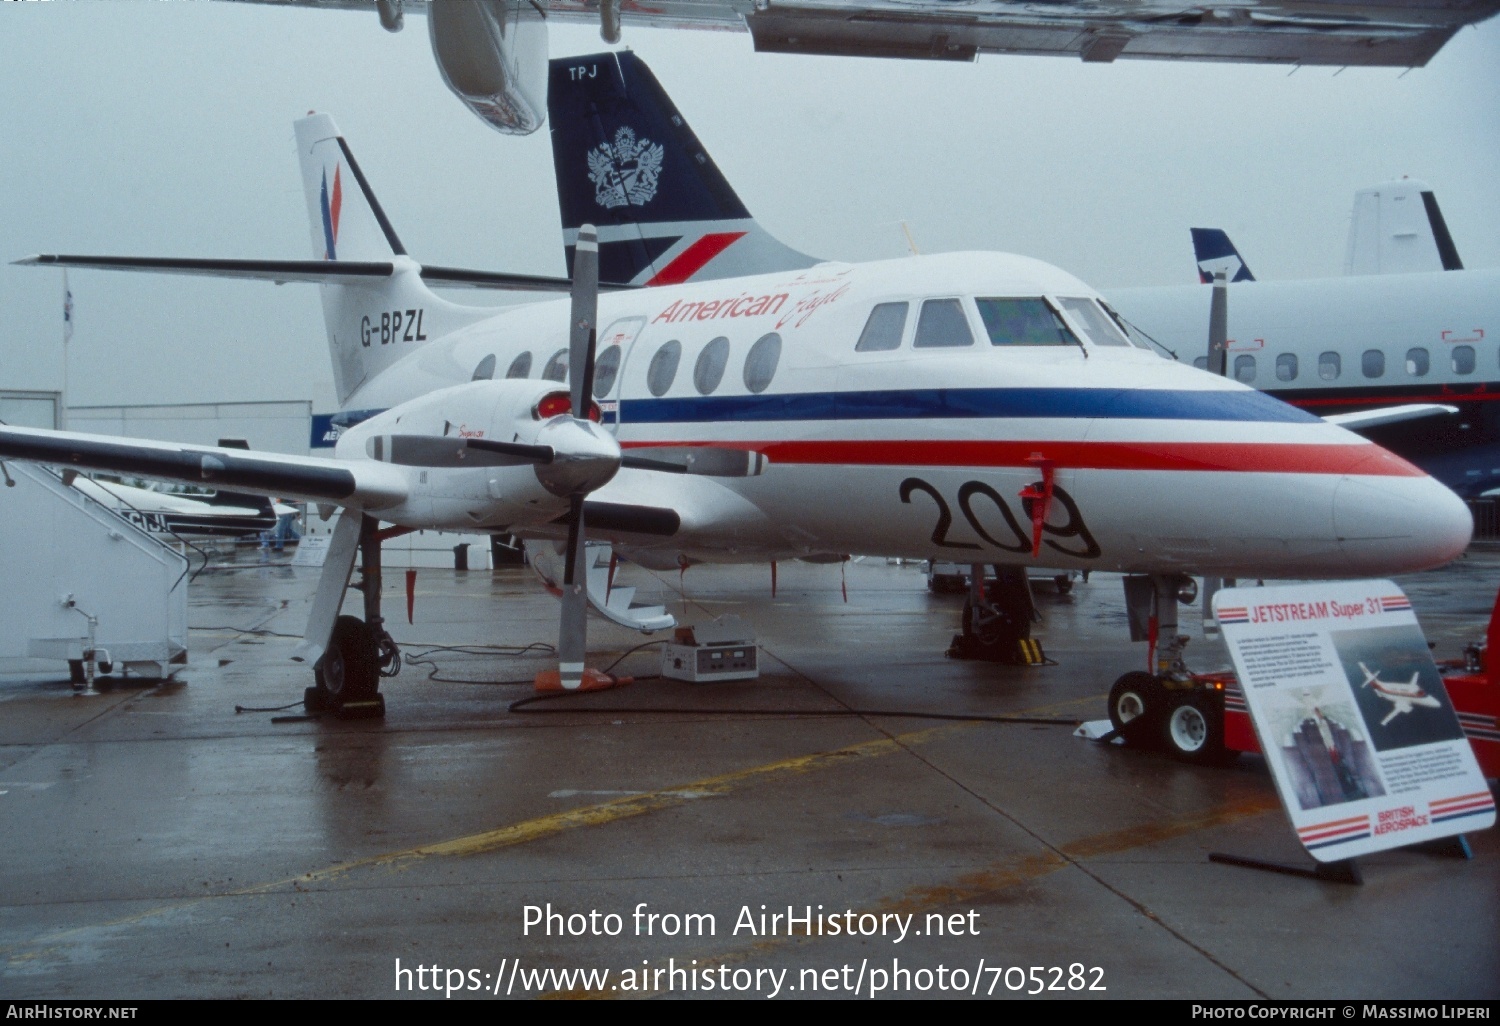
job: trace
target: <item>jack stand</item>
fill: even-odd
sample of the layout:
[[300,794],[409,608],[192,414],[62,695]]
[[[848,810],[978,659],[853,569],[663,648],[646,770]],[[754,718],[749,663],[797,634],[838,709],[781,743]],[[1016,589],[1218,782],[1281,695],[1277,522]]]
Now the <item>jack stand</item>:
[[634,680],[630,677],[617,677],[586,667],[582,672],[581,684],[576,688],[566,689],[562,686],[560,674],[557,669],[543,670],[536,675],[534,682],[534,690],[539,693],[551,693],[599,691],[626,685]]
[[1036,665],[1046,661],[1040,643],[1030,637],[1031,625],[1035,615],[1028,579],[1024,569],[996,565],[996,580],[986,588],[984,581],[984,565],[975,563],[971,568],[969,593],[964,606],[962,633],[954,636],[946,655],[955,659],[985,660],[1010,665]]

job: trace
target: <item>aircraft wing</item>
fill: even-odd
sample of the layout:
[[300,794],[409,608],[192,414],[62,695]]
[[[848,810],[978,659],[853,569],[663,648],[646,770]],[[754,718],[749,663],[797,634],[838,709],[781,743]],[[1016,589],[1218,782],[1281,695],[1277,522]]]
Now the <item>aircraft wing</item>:
[[[868,0],[768,0],[752,4],[731,0],[621,0],[618,17],[625,26],[750,31],[756,51],[972,61],[979,53],[1074,56],[1090,62],[1136,59],[1223,61],[1304,65],[1421,67],[1462,27],[1488,19],[1500,10],[1500,0],[1240,0],[1209,4],[1181,0]],[[593,0],[533,0],[549,20],[599,23],[599,5]],[[375,0],[243,0],[274,5],[377,11]],[[426,12],[427,0],[384,5],[413,15]]]
[[1459,412],[1457,407],[1443,404],[1422,403],[1418,404],[1408,404],[1340,414],[1326,415],[1321,419],[1353,431],[1358,431],[1383,425],[1433,416],[1455,414]]
[[399,503],[407,496],[406,476],[397,468],[371,460],[356,461],[250,452],[242,449],[154,442],[97,435],[0,426],[0,459],[18,459],[84,470],[102,471],[184,483],[267,493],[290,499],[379,511]]
[[[352,285],[392,276],[399,266],[393,261],[351,261],[226,259],[41,254],[14,261],[15,265],[145,272],[269,281],[279,284],[291,282]],[[571,286],[568,278],[435,266],[415,265],[425,283],[435,287],[462,287],[537,292],[568,292]],[[635,286],[603,284],[600,291],[622,291]]]

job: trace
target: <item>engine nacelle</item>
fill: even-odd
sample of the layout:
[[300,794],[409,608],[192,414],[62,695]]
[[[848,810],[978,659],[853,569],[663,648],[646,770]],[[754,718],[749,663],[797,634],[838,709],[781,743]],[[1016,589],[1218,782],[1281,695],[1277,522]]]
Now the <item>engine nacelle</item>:
[[543,125],[547,111],[548,39],[544,15],[529,0],[467,0],[461,3],[432,3],[428,10],[429,36],[435,60],[448,87],[469,109],[496,130],[509,134],[530,134]]
[[481,439],[525,446],[550,444],[549,429],[572,418],[537,415],[540,401],[559,392],[559,384],[548,381],[509,379],[471,382],[424,395],[363,421],[341,434],[334,452],[342,459],[373,459],[396,465],[407,475],[407,502],[401,507],[380,510],[381,518],[393,523],[452,530],[505,530],[550,522],[567,511],[569,501],[537,473],[552,470],[522,461],[495,460],[452,443],[468,439]]

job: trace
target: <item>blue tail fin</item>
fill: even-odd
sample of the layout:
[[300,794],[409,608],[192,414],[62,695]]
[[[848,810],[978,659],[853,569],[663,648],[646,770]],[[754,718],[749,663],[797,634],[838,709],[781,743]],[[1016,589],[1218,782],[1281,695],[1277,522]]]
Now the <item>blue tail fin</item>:
[[808,267],[819,262],[780,243],[756,223],[644,62],[630,50],[551,60],[548,95],[549,117],[566,256],[570,267],[579,225],[593,223],[599,230],[601,282],[644,285],[673,284]]
[[1201,283],[1211,283],[1216,272],[1223,270],[1228,282],[1255,281],[1254,276],[1225,232],[1219,229],[1191,228],[1191,234]]

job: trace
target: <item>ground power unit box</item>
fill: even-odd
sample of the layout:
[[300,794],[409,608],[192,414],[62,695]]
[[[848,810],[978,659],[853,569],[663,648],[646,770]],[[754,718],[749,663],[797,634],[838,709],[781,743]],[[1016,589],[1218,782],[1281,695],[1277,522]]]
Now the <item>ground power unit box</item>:
[[704,682],[754,679],[758,677],[758,650],[751,627],[737,616],[727,615],[703,625],[677,627],[672,641],[665,646],[662,656],[662,677],[689,682]]

